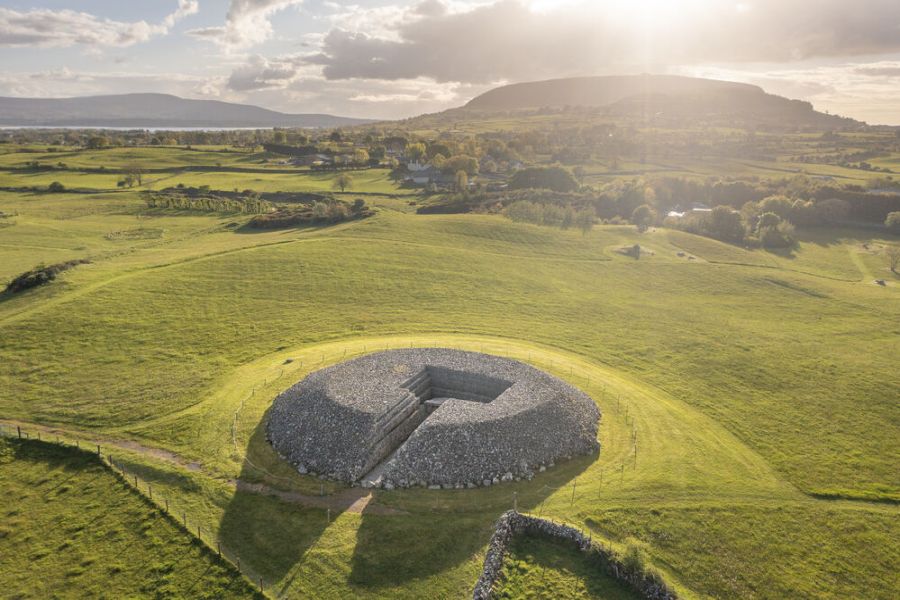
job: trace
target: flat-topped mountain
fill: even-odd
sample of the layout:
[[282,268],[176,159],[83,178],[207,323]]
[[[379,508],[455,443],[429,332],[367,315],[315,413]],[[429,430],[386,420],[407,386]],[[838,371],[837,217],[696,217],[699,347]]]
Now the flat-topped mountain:
[[11,126],[130,127],[334,127],[364,124],[369,120],[318,114],[287,114],[255,106],[211,100],[184,99],[173,95],[152,93],[128,94],[65,98],[28,98],[0,97],[0,125]]
[[816,124],[836,126],[861,125],[859,122],[815,111],[809,102],[794,100],[771,94],[754,85],[718,80],[668,75],[644,75],[581,77],[512,84],[493,89],[474,98],[462,108],[469,110],[486,112],[573,106],[607,108],[611,115],[682,115],[688,117],[697,117],[709,115],[731,115],[806,124]]

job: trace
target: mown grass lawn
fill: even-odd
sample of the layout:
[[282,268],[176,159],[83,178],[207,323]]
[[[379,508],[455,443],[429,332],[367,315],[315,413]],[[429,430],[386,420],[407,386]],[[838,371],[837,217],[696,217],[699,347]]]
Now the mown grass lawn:
[[[898,375],[900,284],[873,250],[885,242],[858,231],[822,231],[805,238],[790,256],[751,251],[664,229],[638,234],[630,227],[602,226],[587,234],[519,224],[483,215],[418,216],[384,208],[374,218],[335,227],[247,234],[227,229],[227,217],[163,215],[137,220],[138,196],[127,194],[39,199],[0,194],[0,210],[16,207],[18,224],[0,230],[0,264],[28,262],[19,247],[29,239],[38,257],[71,250],[98,258],[48,286],[0,302],[0,415],[122,445],[122,460],[192,511],[286,597],[464,597],[476,579],[493,520],[516,501],[520,508],[591,528],[618,551],[635,546],[688,597],[892,597],[897,587]],[[275,457],[262,435],[266,409],[275,395],[313,369],[361,353],[412,345],[446,345],[510,355],[566,378],[595,397],[603,413],[600,455],[566,462],[531,481],[477,490],[376,492],[362,513],[343,500],[353,491],[294,473]],[[167,231],[160,239],[105,239],[105,232],[130,230],[140,223]],[[636,261],[615,251],[634,242],[654,252]],[[558,590],[591,589],[582,575],[568,574]],[[238,481],[308,498],[274,497],[235,485]],[[540,593],[543,584],[525,576],[515,589]],[[145,448],[162,448],[180,457],[164,459]],[[888,279],[887,288],[872,284],[873,272]]]

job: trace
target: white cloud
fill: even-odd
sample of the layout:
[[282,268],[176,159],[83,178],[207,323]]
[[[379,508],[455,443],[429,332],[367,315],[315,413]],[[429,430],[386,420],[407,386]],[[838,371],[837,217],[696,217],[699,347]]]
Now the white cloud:
[[108,46],[123,47],[146,41],[155,36],[166,34],[179,19],[198,12],[199,6],[197,0],[179,0],[177,9],[157,24],[150,24],[145,21],[125,22],[100,18],[89,13],[66,10],[34,9],[26,12],[0,7],[0,46],[67,47],[77,45],[84,45],[89,47]]
[[246,91],[283,88],[296,79],[301,72],[302,60],[291,56],[273,58],[269,59],[255,54],[249,58],[245,64],[239,66],[233,70],[228,80],[228,88],[235,91]]
[[[602,3],[581,0],[528,3],[524,0],[502,0],[486,5],[453,5],[432,1],[404,11],[394,7],[364,11],[350,7],[331,18],[335,26],[325,38],[321,53],[308,59],[323,66],[325,76],[332,79],[357,78],[403,79],[428,76],[440,81],[490,82],[505,79],[520,80],[638,69],[650,65],[702,64],[706,62],[793,61],[817,57],[855,56],[900,51],[900,3],[895,0],[860,0],[849,10],[845,0],[750,0],[739,4],[714,0],[685,0],[679,3],[656,0],[612,0]],[[377,10],[393,16],[376,19]]]
[[76,71],[63,67],[63,68],[21,73],[0,73],[0,96],[29,97],[66,97],[147,92],[168,93],[184,97],[221,96],[224,82],[223,77],[193,76],[177,73],[164,73],[144,74],[127,71],[98,72],[92,71]]
[[272,34],[271,18],[274,13],[295,6],[302,4],[302,0],[232,0],[223,26],[195,29],[188,32],[196,37],[213,41],[229,50],[249,47],[260,43],[268,39]]

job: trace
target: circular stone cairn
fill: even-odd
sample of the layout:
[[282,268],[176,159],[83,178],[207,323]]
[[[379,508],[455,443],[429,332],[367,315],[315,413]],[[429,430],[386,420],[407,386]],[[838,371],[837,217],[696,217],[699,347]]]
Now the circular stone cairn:
[[266,435],[276,451],[302,473],[311,473],[348,483],[390,489],[417,486],[445,489],[494,485],[503,481],[529,479],[561,459],[596,452],[599,411],[593,399],[560,379],[520,362],[487,354],[439,348],[391,350],[368,355],[316,371],[278,396],[272,404]]

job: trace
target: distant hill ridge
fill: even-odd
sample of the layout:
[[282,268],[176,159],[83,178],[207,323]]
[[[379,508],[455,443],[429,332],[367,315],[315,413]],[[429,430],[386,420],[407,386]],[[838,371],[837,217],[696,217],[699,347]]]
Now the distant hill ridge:
[[809,102],[794,100],[767,93],[760,87],[748,84],[710,79],[668,75],[646,75],[580,77],[512,84],[493,89],[472,99],[462,109],[485,111],[507,111],[567,106],[606,107],[613,114],[669,113],[696,116],[703,114],[740,114],[772,119],[797,120],[825,125],[830,122],[836,125],[862,124],[853,120],[817,112]]
[[28,98],[0,97],[0,125],[11,126],[128,127],[334,127],[359,125],[372,121],[322,114],[287,114],[255,106],[212,100],[187,99],[168,94],[148,93],[133,94],[108,95],[67,98]]

